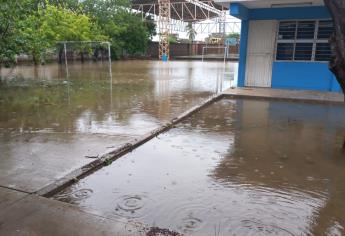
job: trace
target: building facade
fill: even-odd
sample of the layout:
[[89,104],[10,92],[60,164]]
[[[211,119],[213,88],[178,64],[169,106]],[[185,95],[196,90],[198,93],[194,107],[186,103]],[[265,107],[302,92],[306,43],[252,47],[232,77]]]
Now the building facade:
[[332,73],[328,70],[328,65],[331,55],[331,51],[329,40],[334,28],[329,11],[324,5],[322,0],[233,0],[217,0],[217,3],[226,4],[230,4],[230,14],[235,17],[241,20],[241,36],[238,81],[238,87],[266,87],[286,89],[298,89],[341,92],[340,87]]

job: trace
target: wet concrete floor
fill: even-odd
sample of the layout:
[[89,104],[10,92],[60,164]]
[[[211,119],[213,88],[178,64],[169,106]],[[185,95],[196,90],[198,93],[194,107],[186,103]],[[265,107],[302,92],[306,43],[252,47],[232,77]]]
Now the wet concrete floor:
[[[10,69],[2,68],[0,72],[1,77],[0,84],[0,186],[33,193],[73,170],[93,160],[97,156],[116,148],[122,144],[151,130],[220,90],[220,80],[224,74],[224,66],[222,62],[188,62],[184,61],[164,63],[157,61],[122,61],[112,63],[112,78],[110,76],[108,63],[70,63],[68,67],[68,77],[65,67],[54,64],[39,67],[27,66],[21,66]],[[227,63],[227,70],[233,71],[237,63]],[[226,88],[228,84],[224,83],[222,88]]]
[[255,99],[223,99],[193,115],[173,129],[159,136],[119,159],[59,193],[54,199],[74,204],[91,213],[113,219],[122,219],[170,229],[189,235],[340,235],[344,233],[345,221],[345,154],[340,150],[345,136],[345,107],[341,105],[328,105]]
[[230,88],[225,90],[222,94],[228,97],[234,96],[236,97],[259,98],[267,98],[284,100],[301,101],[306,102],[306,101],[310,102],[325,103],[335,103],[344,104],[344,94],[337,92],[324,92],[308,90],[291,90],[283,89],[261,88],[238,87],[236,88]]
[[1,208],[0,215],[0,235],[9,236],[59,236],[73,235],[88,236],[102,235],[107,236],[142,236],[149,231],[141,225],[137,224],[136,225],[125,222],[116,221],[85,212],[74,206],[32,194],[26,194],[4,188],[0,188],[0,204]]

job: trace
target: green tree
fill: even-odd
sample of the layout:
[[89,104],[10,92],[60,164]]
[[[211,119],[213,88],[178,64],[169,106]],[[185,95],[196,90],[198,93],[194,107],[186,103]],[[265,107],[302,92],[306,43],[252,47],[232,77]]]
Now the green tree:
[[194,40],[197,34],[197,33],[194,28],[192,22],[188,22],[187,26],[186,27],[187,35],[189,39],[189,40],[192,44]]
[[123,51],[132,55],[136,53],[140,53],[145,51],[147,47],[147,44],[150,38],[149,32],[146,26],[139,16],[132,14],[128,12],[121,12],[115,16],[115,21],[122,26],[118,36],[117,40],[121,41],[123,46]]
[[[35,63],[37,64],[42,61],[44,54],[49,50],[54,49],[58,41],[77,41],[104,40],[107,38],[101,34],[98,26],[91,22],[90,18],[86,15],[77,13],[70,10],[48,4],[43,7],[39,7],[38,10],[21,22],[21,31],[20,33],[23,40],[25,42],[24,51],[32,55]],[[81,47],[80,50],[84,50],[86,49]]]
[[21,53],[21,46],[23,43],[18,30],[21,20],[25,19],[28,14],[29,14],[30,10],[30,2],[25,0],[11,0],[13,1],[5,0],[0,0],[0,63],[14,61],[16,54]]
[[123,53],[134,54],[140,52],[144,52],[150,39],[155,33],[155,25],[148,21],[142,21],[141,16],[134,14],[130,11],[130,2],[127,0],[86,0],[81,3],[83,12],[91,17],[100,27],[103,34],[108,36],[111,41],[112,47],[112,55],[116,57],[123,55]]
[[147,16],[145,19],[144,24],[146,27],[148,32],[149,38],[151,41],[154,35],[155,37],[157,34],[156,28],[156,24],[155,24],[153,19],[152,16]]
[[227,38],[236,38],[238,40],[240,38],[240,34],[237,32],[233,32],[235,33],[231,33],[227,35]]
[[52,5],[58,7],[70,10],[74,12],[81,13],[81,9],[82,11],[80,4],[81,1],[79,0],[35,0],[39,3],[38,4],[44,7],[48,5]]
[[[14,60],[16,54],[25,53],[32,55],[36,64],[40,62],[44,57],[45,53],[54,49],[58,41],[106,41],[110,40],[112,44],[112,55],[120,55],[124,53],[133,54],[145,51],[148,42],[156,32],[155,25],[150,17],[143,21],[139,15],[131,12],[130,4],[130,0],[10,0],[0,0],[0,63],[4,61]],[[77,48],[82,56],[85,51],[91,50],[87,45],[80,44]]]
[[177,37],[174,35],[169,35],[168,39],[169,43],[177,43]]
[[51,46],[46,36],[47,32],[43,32],[42,27],[42,23],[40,19],[39,15],[33,14],[28,16],[25,20],[21,21],[19,25],[21,29],[19,33],[22,40],[23,40],[22,51],[32,55],[34,63],[37,64],[41,61],[41,58],[45,51],[45,50]]

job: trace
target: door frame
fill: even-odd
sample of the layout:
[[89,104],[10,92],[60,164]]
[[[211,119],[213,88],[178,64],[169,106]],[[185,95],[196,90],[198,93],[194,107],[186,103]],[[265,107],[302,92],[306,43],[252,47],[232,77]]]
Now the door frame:
[[[245,87],[268,87],[268,88],[272,87],[272,78],[273,64],[275,52],[276,44],[277,27],[278,21],[276,20],[256,20],[254,21],[250,21],[249,24],[247,47],[246,64],[246,68],[245,79],[244,83]],[[251,38],[251,32],[252,22],[262,23],[264,22],[268,22],[272,23],[272,30],[271,34],[272,40],[272,44],[270,52],[253,52],[250,47],[252,46],[251,43],[250,36]],[[267,79],[267,85],[255,85],[255,81],[254,83],[253,80],[248,79],[248,71],[251,69],[247,67],[250,65],[249,60],[253,59],[253,57],[260,57],[260,56],[264,58],[265,57],[269,57],[268,66],[267,70],[268,76],[264,81]]]

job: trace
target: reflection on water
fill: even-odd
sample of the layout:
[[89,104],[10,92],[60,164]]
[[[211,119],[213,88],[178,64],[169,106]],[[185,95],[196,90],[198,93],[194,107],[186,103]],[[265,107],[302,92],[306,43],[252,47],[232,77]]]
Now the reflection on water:
[[[224,99],[204,109],[186,120],[173,129],[159,136],[106,167],[96,172],[58,194],[55,198],[78,205],[88,211],[115,219],[124,218],[164,228],[169,228],[190,235],[313,235],[339,235],[344,232],[345,220],[345,158],[340,149],[345,131],[345,107],[338,106],[259,100],[230,100]],[[87,197],[75,195],[75,192],[89,190]]]
[[[162,63],[155,61],[130,61],[113,63],[112,85],[110,84],[108,64],[95,63],[85,64],[69,64],[70,78],[65,78],[65,68],[56,64],[39,67],[24,66],[1,70],[0,90],[1,118],[1,129],[9,129],[25,131],[40,131],[44,130],[60,132],[117,133],[123,133],[118,128],[131,129],[131,133],[143,133],[140,129],[149,130],[153,126],[177,115],[191,105],[212,94],[217,90],[217,79],[223,74],[223,63],[179,62]],[[228,64],[229,68],[234,70],[234,64]]]
[[[6,166],[6,170],[0,172],[0,184],[8,185],[4,178],[11,177],[12,187],[18,187],[27,188],[27,184],[20,182],[20,187],[18,181],[21,177],[24,182],[29,174],[39,167],[54,166],[46,172],[53,176],[66,174],[72,169],[84,163],[89,162],[84,156],[97,155],[126,142],[131,139],[150,131],[169,119],[173,118],[185,110],[215,93],[218,88],[217,79],[223,72],[223,63],[180,62],[163,63],[159,61],[122,61],[112,63],[112,79],[110,79],[108,62],[101,63],[69,64],[69,75],[67,79],[64,65],[53,64],[39,67],[27,66],[22,66],[9,69],[1,68],[0,73],[0,145],[2,166]],[[19,167],[21,161],[29,157],[30,165]],[[236,64],[230,63],[226,65],[229,70],[234,70]],[[62,168],[55,170],[54,164]]]

